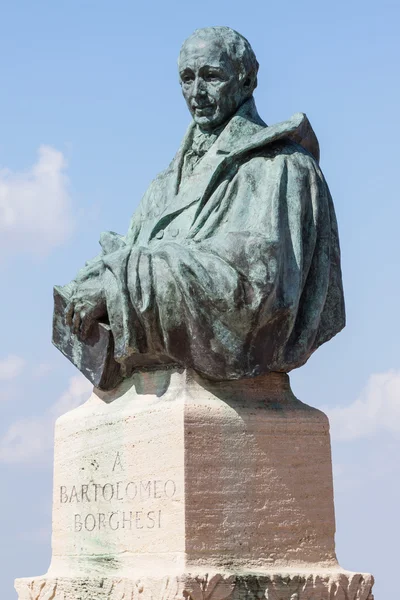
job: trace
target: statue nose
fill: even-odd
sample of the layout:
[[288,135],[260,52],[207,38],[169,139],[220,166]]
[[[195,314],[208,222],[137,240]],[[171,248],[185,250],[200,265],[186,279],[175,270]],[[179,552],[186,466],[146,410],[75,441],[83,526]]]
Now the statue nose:
[[200,78],[196,78],[195,82],[194,91],[194,95],[197,96],[203,96],[206,94],[206,90],[204,84],[204,80]]

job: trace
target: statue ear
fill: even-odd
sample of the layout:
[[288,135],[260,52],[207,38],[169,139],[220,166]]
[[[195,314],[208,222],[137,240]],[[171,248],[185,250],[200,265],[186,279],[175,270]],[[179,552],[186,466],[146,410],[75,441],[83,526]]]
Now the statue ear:
[[250,72],[246,78],[243,83],[243,89],[247,92],[251,91],[250,92],[252,93],[257,86],[257,74],[254,72]]

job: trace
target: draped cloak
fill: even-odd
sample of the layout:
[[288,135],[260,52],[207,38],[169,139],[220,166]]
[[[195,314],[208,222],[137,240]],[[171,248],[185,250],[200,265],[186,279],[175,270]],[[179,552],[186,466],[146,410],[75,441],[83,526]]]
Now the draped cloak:
[[[222,380],[253,376],[271,371],[287,372],[304,364],[312,353],[344,327],[345,317],[337,224],[330,192],[318,164],[318,143],[306,116],[299,113],[286,122],[267,127],[258,115],[252,98],[241,107],[188,177],[182,178],[184,155],[190,147],[195,125],[191,125],[177,154],[168,168],[152,182],[132,219],[127,235],[122,237],[110,232],[101,235],[102,255],[95,260],[103,266],[98,276],[105,293],[108,316],[115,343],[115,359],[129,369],[170,363],[192,368],[208,377]],[[85,268],[76,281],[84,279]]]

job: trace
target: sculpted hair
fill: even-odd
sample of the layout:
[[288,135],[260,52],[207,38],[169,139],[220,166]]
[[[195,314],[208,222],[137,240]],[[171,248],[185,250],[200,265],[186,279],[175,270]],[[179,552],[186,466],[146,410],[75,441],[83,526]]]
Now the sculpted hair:
[[195,38],[206,40],[213,39],[221,44],[226,50],[228,54],[233,61],[236,69],[239,74],[240,79],[249,79],[249,92],[252,93],[257,86],[257,76],[259,65],[254,52],[248,40],[238,32],[226,26],[215,26],[195,30],[191,36],[185,40],[181,48],[181,52],[186,44]]

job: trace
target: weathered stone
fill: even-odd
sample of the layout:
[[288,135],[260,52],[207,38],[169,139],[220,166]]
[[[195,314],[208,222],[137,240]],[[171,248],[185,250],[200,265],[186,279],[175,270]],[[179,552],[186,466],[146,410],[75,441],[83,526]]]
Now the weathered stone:
[[118,577],[90,577],[73,579],[65,578],[41,578],[17,580],[16,587],[20,600],[180,600],[255,600],[264,598],[268,600],[373,600],[372,590],[373,580],[371,575],[346,572],[337,570],[314,572],[304,570],[295,572],[291,571],[273,572],[261,575],[249,574],[239,576],[219,573],[197,574],[159,578],[149,575],[144,578],[132,579]]
[[338,598],[368,600],[373,578],[341,571],[334,550],[334,516],[329,426],[326,415],[294,398],[287,375],[277,373],[246,380],[212,383],[193,372],[172,370],[138,373],[111,392],[94,391],[87,403],[59,418],[56,425],[53,512],[52,562],[46,577],[16,580],[20,600],[31,597],[29,589],[44,589],[33,598],[65,598],[69,600],[137,598],[141,585],[151,597],[189,597],[193,600],[253,597],[281,600]]
[[253,570],[271,564],[278,565],[318,563],[328,566],[335,564],[333,495],[328,420],[322,413],[297,401],[290,390],[287,374],[276,374],[234,382],[209,382],[192,373],[172,371],[135,375],[116,391],[108,394],[94,393],[87,403],[62,417],[57,422],[55,440],[53,543],[53,565],[62,571],[76,561],[76,569],[85,569],[99,557],[101,566],[106,553],[111,563],[121,569],[138,569],[151,552],[153,568],[167,572],[179,562],[184,570],[199,565]]

